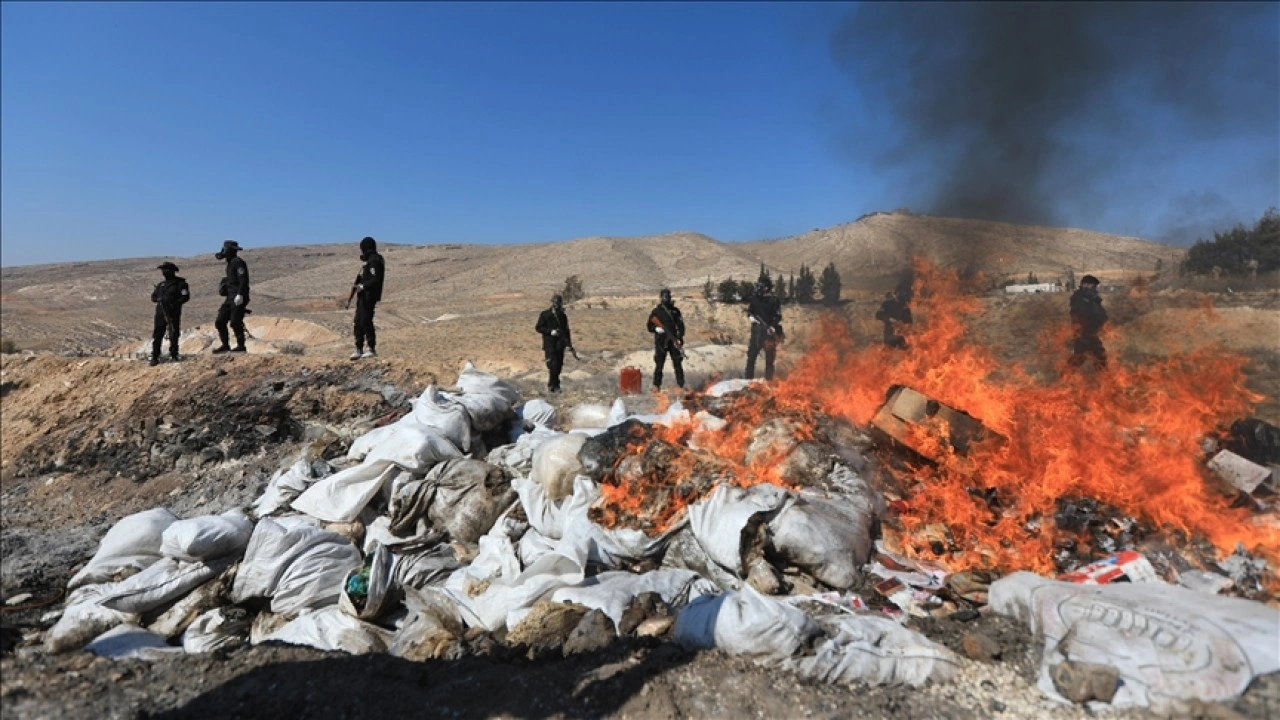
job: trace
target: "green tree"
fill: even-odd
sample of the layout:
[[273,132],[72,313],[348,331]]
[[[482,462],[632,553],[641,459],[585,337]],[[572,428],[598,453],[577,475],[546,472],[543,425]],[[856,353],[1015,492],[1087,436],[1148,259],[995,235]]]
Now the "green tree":
[[722,303],[733,303],[738,292],[738,283],[730,277],[720,282],[718,286],[718,292],[719,298]]
[[806,265],[801,265],[799,276],[794,283],[792,296],[794,301],[798,303],[812,303],[815,297],[816,281],[812,273]]
[[710,302],[716,299],[716,287],[709,275],[702,289],[704,299]]
[[576,274],[566,278],[564,285],[560,293],[564,302],[569,303],[579,300],[585,297],[582,282]]
[[743,280],[738,283],[738,292],[743,302],[749,302],[754,296],[755,284],[747,280]]
[[833,262],[831,262],[824,269],[820,278],[820,290],[823,303],[830,306],[836,305],[840,302],[841,286],[841,280]]
[[1280,212],[1274,207],[1267,210],[1251,229],[1239,224],[1226,232],[1214,233],[1214,241],[1200,240],[1188,252],[1182,268],[1187,272],[1198,274],[1208,274],[1219,268],[1218,272],[1233,275],[1241,275],[1256,272],[1269,272],[1280,268]]
[[760,270],[757,278],[757,282],[762,282],[766,281],[772,286],[772,277],[762,261],[760,265]]

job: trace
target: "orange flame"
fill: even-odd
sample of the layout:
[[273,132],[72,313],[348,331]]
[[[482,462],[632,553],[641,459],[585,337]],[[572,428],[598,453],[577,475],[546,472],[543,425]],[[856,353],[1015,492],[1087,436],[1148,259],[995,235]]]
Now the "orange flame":
[[[856,347],[845,324],[832,316],[822,320],[814,342],[785,379],[759,391],[744,393],[729,407],[724,428],[706,430],[693,421],[655,429],[657,439],[691,451],[675,454],[668,466],[627,483],[605,484],[598,520],[609,525],[631,518],[644,518],[647,531],[660,532],[677,520],[686,506],[706,493],[712,484],[679,487],[678,479],[702,475],[744,486],[762,482],[788,485],[778,465],[790,449],[782,445],[751,453],[760,426],[772,418],[785,418],[796,442],[810,438],[825,416],[865,426],[884,402],[889,387],[903,384],[975,417],[1007,441],[977,444],[960,458],[934,434],[919,430],[911,440],[938,464],[896,473],[909,489],[899,508],[904,553],[920,555],[944,535],[955,550],[941,560],[952,570],[975,568],[1052,572],[1054,541],[1064,534],[1052,522],[1059,498],[1093,498],[1171,534],[1204,537],[1225,553],[1240,545],[1275,562],[1280,556],[1280,526],[1272,519],[1229,506],[1229,500],[1206,482],[1200,441],[1231,420],[1246,414],[1263,398],[1245,389],[1243,370],[1247,358],[1213,347],[1135,364],[1116,362],[1095,374],[1067,369],[1065,346],[1071,330],[1064,317],[1036,339],[1043,353],[1061,358],[1049,371],[1000,363],[986,348],[966,340],[968,322],[983,306],[957,275],[917,259],[913,325],[901,329],[911,348],[905,352],[880,346]],[[1104,336],[1110,346],[1123,335],[1113,327]]]

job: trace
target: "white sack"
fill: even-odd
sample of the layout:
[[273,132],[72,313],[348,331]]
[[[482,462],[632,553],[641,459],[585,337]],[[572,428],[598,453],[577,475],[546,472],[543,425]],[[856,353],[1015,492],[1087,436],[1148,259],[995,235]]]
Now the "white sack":
[[514,416],[512,405],[501,396],[485,392],[465,393],[459,393],[441,392],[440,397],[459,404],[465,409],[473,430],[482,433],[492,430]]
[[761,595],[748,585],[740,590],[716,595],[704,595],[693,601],[678,614],[673,633],[674,641],[689,649],[720,649],[730,654],[780,660],[790,657],[821,633],[820,627],[799,609]]
[[608,411],[604,427],[612,427],[626,421],[630,416],[626,408],[625,402],[619,397],[613,402]]
[[253,503],[252,510],[255,517],[269,516],[283,508],[287,508],[292,501],[306,490],[313,483],[311,464],[305,459],[300,459],[287,469],[278,471],[273,476],[263,494]]
[[308,646],[327,651],[342,651],[352,654],[385,653],[395,634],[371,624],[363,622],[343,612],[336,605],[304,614],[263,638],[262,642],[282,642],[287,644]]
[[169,646],[164,638],[132,624],[122,624],[100,635],[87,645],[84,649],[99,656],[115,659],[139,659],[149,661],[159,660],[183,652],[182,648]]
[[549,427],[553,426],[557,419],[557,412],[554,406],[542,399],[536,398],[525,402],[520,409],[521,418],[538,426]]
[[[435,492],[427,511],[427,516],[434,527],[446,529],[453,539],[465,542],[475,542],[493,527],[498,518],[516,499],[515,494],[501,469],[480,460],[464,458],[444,462],[431,469],[423,480],[424,484],[434,486]],[[393,528],[400,523],[401,518],[394,518]]]
[[861,567],[870,559],[873,532],[878,522],[875,501],[869,493],[856,495],[836,494],[829,499],[813,492],[804,491],[797,494],[791,503],[769,521],[771,542],[783,560],[803,570],[825,584],[838,589],[848,589],[859,579]]
[[218,576],[185,595],[147,626],[148,630],[168,639],[179,636],[194,619],[203,613],[229,603],[230,588],[233,581],[235,568],[229,568]]
[[580,585],[558,589],[552,593],[550,599],[554,602],[573,602],[592,609],[598,609],[612,620],[616,629],[621,623],[623,613],[635,597],[647,592],[657,592],[670,607],[680,608],[699,596],[718,593],[718,588],[713,583],[688,570],[663,569],[640,574],[625,572],[606,572],[584,580]]
[[436,428],[413,421],[407,417],[389,427],[393,430],[367,454],[364,462],[379,461],[390,461],[407,470],[418,472],[425,471],[440,461],[462,457],[464,452],[458,448],[469,449],[471,441],[469,423],[467,427],[467,439],[460,444]]
[[263,519],[258,522],[233,585],[232,601],[238,604],[255,597],[272,598],[272,611],[278,613],[293,613],[308,607],[322,607],[337,601],[346,572],[360,564],[360,552],[340,535],[295,521],[286,524],[270,519]]
[[413,403],[413,409],[411,414],[400,420],[397,425],[410,421],[434,429],[463,453],[470,451],[471,425],[467,412],[462,406],[443,397],[435,386],[431,384]]
[[138,622],[140,618],[138,614],[118,611],[102,606],[100,601],[115,583],[102,585],[84,585],[71,592],[67,599],[64,611],[58,621],[48,632],[45,638],[45,649],[52,654],[81,649],[89,642],[103,633],[121,624]]
[[371,451],[389,438],[394,432],[395,425],[386,425],[381,427],[377,427],[365,433],[354,440],[345,456],[349,459],[357,461],[363,461]]
[[457,605],[468,625],[481,627],[491,631],[504,627],[514,627],[540,598],[559,588],[580,583],[584,577],[583,567],[575,560],[556,553],[546,554],[522,572],[511,539],[496,529],[479,540],[480,551],[472,564],[457,571],[445,582],[444,591]]
[[[183,650],[188,653],[209,653],[221,649],[233,648],[243,643],[249,630],[248,622],[242,617],[231,618],[232,613],[224,608],[216,608],[200,615],[185,629],[181,640]],[[243,610],[237,610],[235,614],[243,616]]]
[[67,586],[68,590],[73,590],[83,585],[113,581],[123,571],[144,569],[161,558],[160,548],[162,535],[165,529],[180,519],[166,508],[156,508],[124,517],[109,530],[100,542],[97,551],[89,563],[71,578]]
[[145,613],[160,607],[185,595],[214,577],[232,564],[231,559],[222,558],[206,562],[183,562],[166,557],[141,572],[111,587],[100,603],[106,607],[128,613]]
[[1227,702],[1240,696],[1254,677],[1280,671],[1280,611],[1254,601],[1209,595],[1162,583],[1086,585],[1051,580],[1022,571],[997,580],[989,589],[990,610],[1022,619],[1044,643],[1039,686],[1047,695],[1061,700],[1050,677],[1050,667],[1064,661],[1105,664],[1118,669],[1122,682],[1111,702],[1111,707],[1150,706],[1162,713],[1178,711],[1179,701]]
[[[607,427],[611,407],[599,404],[581,404],[569,409],[569,428],[596,428]],[[625,405],[622,410],[625,416]]]
[[366,459],[363,463],[328,476],[318,481],[292,503],[294,509],[327,522],[352,522],[368,504],[381,490],[383,485],[391,481],[399,472],[399,468],[389,461]]
[[962,660],[944,647],[886,617],[870,614],[843,614],[818,619],[829,637],[819,642],[813,654],[785,659],[781,665],[806,679],[828,683],[845,682],[861,682],[873,685],[908,685],[916,688],[928,681],[941,682],[952,679]]
[[451,574],[462,566],[451,546],[442,543],[428,550],[405,554],[396,553],[393,572],[395,584],[403,589],[420,589],[443,584]]
[[535,451],[530,479],[544,488],[549,498],[554,501],[558,501],[572,493],[574,477],[582,472],[583,466],[577,455],[588,437],[581,434],[562,434],[543,443]]
[[516,491],[519,500],[531,527],[546,538],[557,541],[563,536],[566,520],[569,516],[584,515],[587,510],[600,496],[598,487],[584,476],[580,482],[575,479],[572,495],[556,502],[549,498],[544,486],[530,479],[517,478],[512,481],[512,486]]
[[788,500],[788,494],[783,488],[766,483],[744,488],[721,484],[706,498],[690,505],[687,510],[689,525],[695,537],[710,558],[722,567],[741,578],[747,574],[744,540],[743,536],[752,524],[753,517],[759,522],[765,521],[764,516],[781,507]]
[[531,473],[533,457],[539,447],[544,443],[563,434],[544,427],[538,427],[532,432],[520,435],[513,444],[498,447],[489,452],[485,460],[493,465],[497,465],[506,469],[514,476],[526,477]]
[[165,556],[187,562],[196,562],[240,553],[247,545],[253,530],[253,523],[240,509],[234,509],[219,515],[211,515],[181,520],[170,525],[162,535],[161,551]]
[[708,396],[717,398],[722,397],[728,394],[741,391],[754,384],[765,382],[761,379],[729,379],[715,383],[706,389],[704,394]]
[[485,394],[495,395],[503,400],[509,408],[518,405],[521,401],[522,397],[518,390],[509,382],[495,375],[477,370],[469,361],[466,363],[455,384],[460,389],[465,393],[474,395]]

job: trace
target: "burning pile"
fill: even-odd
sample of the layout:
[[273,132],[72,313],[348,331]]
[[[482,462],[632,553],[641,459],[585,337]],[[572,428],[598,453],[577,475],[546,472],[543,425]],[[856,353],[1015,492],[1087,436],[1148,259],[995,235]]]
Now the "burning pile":
[[[1280,671],[1280,653],[1261,643],[1280,626],[1280,614],[1264,604],[1165,585],[1138,547],[1187,580],[1197,566],[1220,570],[1196,578],[1201,590],[1222,591],[1221,573],[1258,578],[1280,551],[1274,519],[1232,505],[1206,482],[1201,440],[1257,400],[1242,387],[1241,359],[1207,352],[1041,382],[1030,369],[1002,367],[984,350],[965,342],[964,320],[977,306],[961,294],[959,277],[923,266],[917,267],[917,323],[909,352],[855,348],[834,322],[786,380],[773,384],[727,380],[648,416],[629,416],[621,400],[596,425],[557,432],[547,403],[525,402],[506,381],[466,367],[453,392],[427,387],[405,417],[353,439],[344,461],[317,462],[315,445],[277,474],[251,511],[181,520],[162,508],[122,519],[71,584],[68,605],[46,642],[53,651],[88,646],[100,654],[146,656],[199,651],[226,643],[275,641],[423,659],[465,652],[481,638],[531,647],[578,647],[568,637],[663,634],[688,647],[721,649],[826,681],[921,684],[949,680],[963,660],[905,625],[910,617],[967,614],[984,605],[1021,618],[1047,637],[1041,687],[1054,696],[1137,705],[1235,697],[1257,673]],[[1070,686],[1075,661],[1119,664],[1109,691],[1085,697]],[[1200,648],[1194,668],[1164,667],[1169,648]],[[1073,571],[1078,586],[1014,571]],[[1182,671],[1212,675],[1209,686],[1184,683]],[[1144,621],[1113,628],[1108,617],[1143,617]],[[1099,586],[1119,576],[1147,587]],[[1101,656],[1098,648],[1124,648],[1125,657]],[[1099,567],[1083,563],[1127,550]],[[1152,604],[1167,595],[1170,610]]]
[[[1236,507],[1206,479],[1204,440],[1218,435],[1262,398],[1244,388],[1243,358],[1214,348],[1086,373],[1070,372],[1062,361],[1045,381],[1034,369],[1000,364],[988,350],[966,340],[966,321],[979,310],[979,301],[963,292],[959,275],[920,263],[916,266],[916,322],[905,353],[878,346],[856,349],[843,325],[831,319],[815,336],[819,340],[784,381],[716,401],[708,408],[720,421],[675,423],[636,440],[618,460],[616,480],[607,480],[602,519],[620,521],[637,516],[637,503],[662,525],[695,496],[684,483],[709,472],[740,487],[765,482],[793,488],[804,480],[786,475],[788,453],[842,423],[880,431],[888,474],[878,486],[891,500],[896,517],[886,530],[888,544],[909,556],[931,558],[951,570],[1058,572],[1150,537],[1182,547],[1213,545],[1220,560],[1238,547],[1276,562],[1280,557],[1280,526],[1274,516]],[[764,452],[750,452],[771,418],[788,425],[791,442],[771,443]],[[1059,356],[1069,329],[1064,322],[1039,338],[1046,355]],[[655,445],[689,450],[652,463]],[[663,505],[647,488],[683,488]]]

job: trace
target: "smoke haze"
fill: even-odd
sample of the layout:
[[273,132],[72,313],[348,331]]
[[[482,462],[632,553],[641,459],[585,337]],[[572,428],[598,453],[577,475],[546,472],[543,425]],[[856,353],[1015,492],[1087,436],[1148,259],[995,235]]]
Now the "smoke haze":
[[[1068,218],[1096,222],[1127,209],[1113,207],[1110,197],[1122,189],[1145,196],[1157,239],[1183,242],[1237,210],[1208,186],[1214,173],[1250,172],[1273,199],[1280,195],[1280,7],[1274,3],[1226,4],[982,3],[873,3],[858,6],[833,34],[834,59],[857,91],[861,111],[846,147],[858,160],[906,181],[903,195],[929,213],[1040,224],[1063,224]],[[1204,176],[1182,179],[1192,190],[1159,196],[1177,160],[1193,160]],[[1225,167],[1213,149],[1223,143],[1249,143],[1253,162],[1244,167]]]

